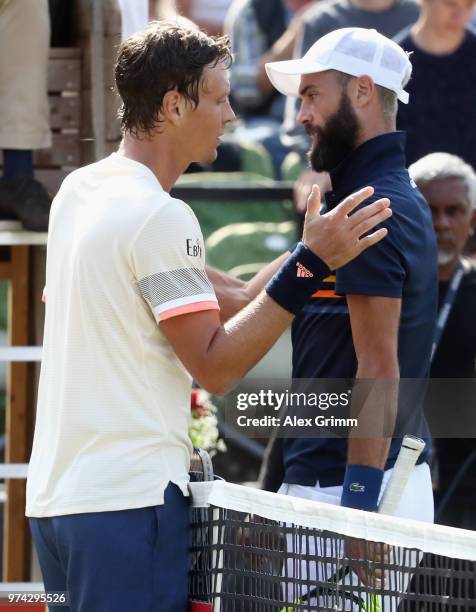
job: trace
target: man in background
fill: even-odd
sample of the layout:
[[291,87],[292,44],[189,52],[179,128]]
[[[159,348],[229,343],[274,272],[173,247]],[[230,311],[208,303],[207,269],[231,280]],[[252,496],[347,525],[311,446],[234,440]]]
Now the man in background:
[[[476,219],[476,176],[472,168],[460,158],[446,153],[433,153],[415,162],[408,170],[430,206],[438,246],[439,314],[431,372],[431,379],[474,379],[476,375],[476,262],[463,256],[463,251],[468,238],[473,235]],[[468,410],[474,414],[474,396],[470,397],[452,381],[446,381],[442,384],[431,385],[426,405],[426,411],[431,423],[433,417],[437,419],[436,432],[437,460],[436,481],[437,491],[437,521],[444,524],[469,529],[476,529],[476,431],[474,427],[474,416],[469,424],[465,420]],[[450,436],[453,423],[457,437],[440,438],[445,431]],[[445,502],[446,495],[453,486],[454,490]],[[465,462],[469,462],[466,470],[461,471]],[[445,421],[441,421],[441,414],[446,415]],[[443,500],[445,507],[438,507]]]
[[475,0],[422,0],[420,18],[411,27],[394,38],[411,55],[410,59],[413,67],[412,78],[408,86],[410,101],[407,106],[400,106],[397,121],[398,128],[407,131],[406,155],[410,164],[430,153],[446,152],[460,157],[476,169],[476,35],[467,28],[475,5]]

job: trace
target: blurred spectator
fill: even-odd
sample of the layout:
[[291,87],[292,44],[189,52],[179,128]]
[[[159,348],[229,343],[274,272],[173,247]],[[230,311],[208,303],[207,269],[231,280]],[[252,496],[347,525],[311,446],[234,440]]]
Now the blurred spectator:
[[[304,25],[294,52],[294,57],[302,57],[307,50],[320,38],[331,31],[345,27],[354,27],[373,28],[388,37],[393,37],[405,27],[415,22],[419,14],[419,6],[417,0],[325,0],[308,10],[303,19]],[[291,147],[300,154],[304,167],[305,163],[305,156],[310,145],[310,139],[302,128],[296,124],[296,101],[290,97],[286,104],[283,144]],[[306,202],[313,182],[319,183],[323,192],[329,189],[330,185],[327,173],[318,174],[306,169],[296,183],[295,190],[295,202],[298,212],[305,212]]]
[[147,25],[150,20],[168,18],[172,18],[176,16],[175,0],[118,0],[119,6],[121,11],[122,25],[122,39],[124,40],[134,33],[143,30]]
[[225,23],[225,32],[230,36],[234,58],[234,62],[231,68],[231,91],[235,110],[242,120],[235,130],[234,137],[238,142],[243,141],[260,142],[270,154],[274,168],[276,178],[280,178],[280,169],[285,156],[289,149],[283,146],[280,137],[281,126],[284,118],[285,98],[274,89],[266,75],[265,62],[291,59],[294,46],[301,27],[303,10],[309,7],[313,0],[234,0]]
[[[474,233],[476,214],[476,176],[472,168],[460,158],[444,153],[433,153],[419,160],[409,168],[409,172],[427,200],[432,212],[433,222],[438,244],[439,294],[439,323],[435,339],[437,345],[431,368],[431,378],[447,378],[455,379],[475,377],[476,343],[476,262],[462,256],[463,250],[468,237]],[[453,526],[476,529],[476,455],[474,460],[437,521]],[[476,449],[476,438],[437,439],[436,444],[439,469],[437,499],[441,500],[448,491],[465,461]],[[451,420],[457,422],[467,410],[467,398],[456,393],[454,386],[445,384],[444,388],[430,388],[427,404],[427,412],[438,410],[439,405],[446,415],[451,407]],[[460,430],[473,434],[460,423]],[[449,312],[445,321],[441,313]]]
[[221,35],[223,32],[223,27],[226,15],[232,0],[176,0],[176,7],[179,13],[196,23],[201,29],[212,35]]
[[122,40],[126,39],[131,35],[145,28],[149,20],[149,0],[118,0],[121,12],[122,24]]
[[48,0],[0,0],[0,147],[3,151],[3,176],[0,182],[0,219],[19,219],[26,230],[43,231],[47,230],[50,198],[45,188],[33,178],[33,150],[51,147],[51,139],[47,93],[47,73],[50,32]]
[[444,151],[460,156],[475,169],[476,161],[476,35],[469,31],[468,26],[476,0],[422,0],[421,16],[413,26],[396,37],[396,41],[407,51],[412,53],[411,60],[413,67],[412,78],[407,88],[411,98],[408,105],[400,105],[397,121],[398,127],[407,131],[407,158],[409,164],[432,152]]

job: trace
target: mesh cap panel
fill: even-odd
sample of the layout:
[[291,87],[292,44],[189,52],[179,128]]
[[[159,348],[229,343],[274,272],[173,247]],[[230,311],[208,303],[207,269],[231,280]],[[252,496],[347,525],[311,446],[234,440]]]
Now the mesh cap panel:
[[361,41],[356,38],[350,31],[346,36],[343,37],[335,47],[335,51],[348,56],[356,58],[372,63],[374,59],[377,48],[376,44],[369,44],[363,45]]
[[399,52],[392,47],[388,46],[384,48],[381,60],[381,66],[386,69],[400,74],[404,72],[406,64],[404,59]]

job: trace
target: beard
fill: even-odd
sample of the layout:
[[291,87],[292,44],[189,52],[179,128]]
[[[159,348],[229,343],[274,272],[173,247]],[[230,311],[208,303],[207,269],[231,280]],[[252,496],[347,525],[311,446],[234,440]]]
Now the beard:
[[437,232],[436,235],[438,241],[444,241],[451,244],[445,248],[439,245],[438,246],[438,265],[443,266],[448,264],[452,262],[457,258],[458,254],[458,249],[456,244],[454,238],[451,233]]
[[330,171],[337,167],[346,157],[356,149],[359,130],[359,122],[356,114],[352,106],[348,94],[343,91],[337,111],[328,120],[324,128],[309,126],[307,130],[309,134],[316,134],[318,139],[316,144],[312,147],[308,155],[311,167],[316,172]]
[[446,251],[438,250],[438,266],[444,266],[454,261],[456,257],[456,254],[451,252]]

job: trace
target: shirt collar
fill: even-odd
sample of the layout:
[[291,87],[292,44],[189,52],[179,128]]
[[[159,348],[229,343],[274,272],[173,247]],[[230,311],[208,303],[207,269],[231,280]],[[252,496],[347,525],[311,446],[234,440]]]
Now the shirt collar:
[[109,157],[114,163],[122,168],[122,169],[129,168],[137,174],[141,174],[154,182],[156,187],[162,191],[164,191],[163,188],[154,172],[148,166],[129,157],[127,157],[117,152],[112,152]]
[[333,190],[325,194],[329,208],[333,207],[342,199],[358,188],[371,184],[372,180],[379,178],[386,172],[405,169],[406,165],[405,152],[405,132],[399,131],[377,136],[365,142],[358,147],[338,165],[335,169],[330,172]]

